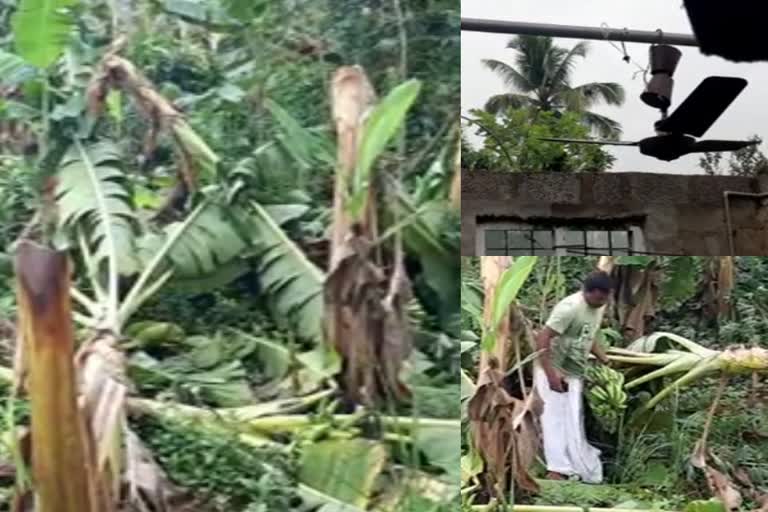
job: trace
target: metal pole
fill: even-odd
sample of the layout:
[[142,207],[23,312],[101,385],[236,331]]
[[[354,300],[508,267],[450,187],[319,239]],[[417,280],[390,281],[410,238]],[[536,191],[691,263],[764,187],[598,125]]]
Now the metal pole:
[[491,20],[468,18],[461,18],[461,31],[467,31],[509,34],[521,34],[583,39],[606,40],[624,42],[669,44],[679,46],[699,46],[697,40],[693,35],[677,33],[666,33],[660,30],[654,31],[647,31],[597,27],[585,27],[579,26]]

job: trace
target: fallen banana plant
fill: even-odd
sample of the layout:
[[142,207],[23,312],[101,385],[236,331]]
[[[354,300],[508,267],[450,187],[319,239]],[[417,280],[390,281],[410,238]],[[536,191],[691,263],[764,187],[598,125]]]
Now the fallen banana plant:
[[[309,414],[296,414],[329,397],[335,391],[329,388],[303,397],[281,399],[244,407],[211,409],[141,398],[127,398],[126,406],[130,415],[150,415],[166,421],[189,422],[220,430],[224,429],[241,433],[247,437],[240,439],[255,445],[275,444],[269,441],[269,436],[294,433],[317,424],[317,418]],[[455,445],[459,442],[460,420],[455,420],[406,416],[377,416],[376,420],[385,432],[384,437],[390,436],[393,440],[401,441],[405,435],[427,452],[441,441]],[[352,426],[365,421],[370,415],[363,413],[352,414],[335,414],[327,418],[334,424]],[[0,367],[0,382],[11,384],[15,378],[11,368]],[[440,434],[440,439],[433,438],[432,434]],[[457,455],[455,465],[457,470],[459,464]]]
[[[610,347],[608,359],[625,364],[645,366],[655,366],[659,368],[626,383],[625,388],[630,389],[655,379],[681,374],[677,379],[654,396],[643,406],[649,410],[677,389],[690,384],[706,374],[720,372],[726,375],[733,375],[757,373],[768,373],[768,349],[757,347],[748,348],[740,346],[732,347],[722,350],[712,350],[681,336],[667,332],[657,332],[637,340],[626,348]],[[654,353],[657,343],[663,339],[667,339],[681,346],[684,350],[671,349],[661,353]]]

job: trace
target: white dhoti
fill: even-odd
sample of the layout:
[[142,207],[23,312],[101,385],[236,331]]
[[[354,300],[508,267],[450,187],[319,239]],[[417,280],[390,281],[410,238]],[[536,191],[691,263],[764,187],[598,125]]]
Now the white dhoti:
[[584,425],[583,380],[575,377],[566,377],[568,392],[560,393],[551,390],[545,372],[538,364],[534,366],[534,384],[544,404],[541,419],[544,453],[548,470],[565,475],[578,475],[584,482],[601,483],[603,478],[602,464],[600,458],[601,451],[588,443]]

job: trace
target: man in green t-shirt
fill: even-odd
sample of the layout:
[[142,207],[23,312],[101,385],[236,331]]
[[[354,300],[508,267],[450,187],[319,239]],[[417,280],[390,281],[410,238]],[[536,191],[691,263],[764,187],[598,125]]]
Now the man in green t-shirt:
[[581,290],[561,300],[553,309],[544,327],[536,336],[537,348],[542,351],[534,367],[534,384],[544,404],[541,417],[544,452],[550,479],[563,479],[574,474],[587,482],[598,483],[602,481],[602,465],[600,461],[600,451],[587,442],[583,414],[583,374],[590,352],[602,363],[608,364],[607,356],[595,338],[602,315],[602,309],[609,299],[613,284],[609,275],[604,272],[594,272],[587,277]]

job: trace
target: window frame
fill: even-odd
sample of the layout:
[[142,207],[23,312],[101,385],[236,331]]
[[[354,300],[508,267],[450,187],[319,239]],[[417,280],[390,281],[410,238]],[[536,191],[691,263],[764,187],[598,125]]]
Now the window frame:
[[[535,232],[540,231],[551,231],[553,246],[558,247],[552,250],[552,256],[577,256],[568,252],[568,248],[564,247],[565,241],[565,233],[570,232],[582,232],[585,242],[583,247],[587,248],[586,238],[588,233],[592,231],[602,231],[608,233],[608,245],[605,255],[612,255],[612,237],[610,233],[615,231],[626,232],[628,236],[628,255],[646,253],[645,242],[642,229],[640,225],[616,222],[605,222],[600,225],[592,224],[582,226],[568,226],[563,223],[550,223],[546,225],[514,221],[506,222],[488,222],[478,223],[478,235],[476,239],[476,255],[486,255],[486,236],[488,231],[499,230],[506,231],[515,230]],[[509,243],[505,240],[505,252],[509,253]],[[536,254],[532,250],[531,255]]]

